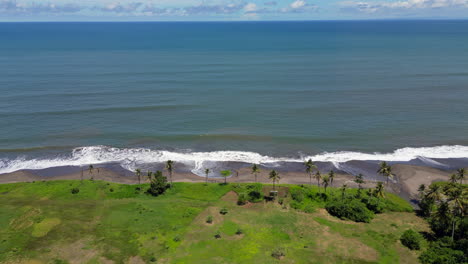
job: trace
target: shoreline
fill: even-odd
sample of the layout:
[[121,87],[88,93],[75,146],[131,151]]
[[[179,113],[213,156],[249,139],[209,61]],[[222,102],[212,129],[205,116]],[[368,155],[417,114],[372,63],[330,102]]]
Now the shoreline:
[[[97,165],[91,174],[86,168],[82,173],[80,167],[68,166],[51,168],[39,170],[20,170],[15,172],[0,174],[0,184],[23,182],[61,180],[70,180],[91,179],[100,180],[124,184],[138,184],[138,180],[134,173],[127,170],[115,164],[109,164],[105,165]],[[422,184],[429,185],[433,182],[440,181],[447,181],[454,170],[443,170],[426,166],[413,165],[407,164],[393,164],[392,166],[395,177],[391,180],[386,188],[387,191],[398,195],[414,204],[418,194],[417,188]],[[309,176],[304,172],[300,170],[298,165],[293,167],[262,168],[258,176],[258,182],[265,183],[272,183],[268,178],[268,174],[271,169],[277,169],[281,177],[280,183],[285,184],[310,184]],[[255,181],[254,175],[251,174],[250,167],[238,165],[238,168],[234,169],[232,175],[226,181],[230,183],[246,183]],[[205,182],[206,178],[196,175],[184,166],[180,166],[179,171],[176,166],[173,176],[174,182]],[[349,173],[340,170],[335,172],[335,179],[332,187],[339,187],[346,183],[349,188],[357,188],[357,184],[354,181],[355,176]],[[373,188],[378,181],[386,181],[380,177],[366,176],[363,188]],[[219,177],[209,177],[209,182],[224,182],[224,179]],[[146,171],[142,169],[141,183],[147,183]],[[322,163],[319,167],[322,174],[328,173]],[[160,164],[156,170],[163,170],[164,167]],[[316,179],[312,179],[312,184],[317,185]],[[165,170],[163,175],[168,176]]]

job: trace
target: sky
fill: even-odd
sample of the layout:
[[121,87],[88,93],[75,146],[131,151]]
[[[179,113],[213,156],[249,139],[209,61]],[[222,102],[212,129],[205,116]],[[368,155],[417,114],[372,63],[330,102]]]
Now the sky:
[[0,0],[0,21],[236,21],[251,20],[258,21],[281,20],[321,20],[406,19],[468,19],[468,0]]

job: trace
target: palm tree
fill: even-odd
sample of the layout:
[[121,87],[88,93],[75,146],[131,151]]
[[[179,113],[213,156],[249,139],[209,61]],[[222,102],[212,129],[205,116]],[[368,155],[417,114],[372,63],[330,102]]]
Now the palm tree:
[[257,164],[253,164],[251,168],[251,173],[254,174],[255,178],[255,184],[257,181],[257,176],[259,172],[260,174],[260,169],[258,165]]
[[392,170],[391,166],[390,166],[384,161],[380,163],[380,166],[377,172],[378,173],[387,178],[386,181],[386,185],[388,185],[388,182],[389,178],[393,178]]
[[141,184],[141,170],[140,169],[136,169],[135,172],[136,175],[138,179],[139,184]]
[[459,181],[459,176],[456,174],[452,174],[450,177],[450,182],[453,183],[457,183],[458,179]]
[[463,197],[463,192],[461,188],[456,188],[450,192],[450,196],[449,203],[453,215],[452,220],[452,241],[454,240],[454,236],[456,223],[457,218],[463,219],[465,215],[464,202],[465,204],[466,198],[467,197]]
[[306,167],[306,172],[309,176],[310,180],[310,185],[312,185],[312,174],[315,169],[317,169],[317,167],[311,159],[307,160],[309,161],[304,162],[304,164]]
[[210,172],[210,169],[208,168],[205,169],[206,181],[206,185],[208,182],[208,176]]
[[330,181],[330,177],[328,175],[324,175],[322,178],[322,182],[324,187],[324,191],[326,194],[326,189],[328,186]]
[[418,189],[420,199],[422,199],[424,197],[426,188],[425,184],[421,184]]
[[224,179],[224,184],[227,184],[227,177],[228,177],[233,173],[229,170],[224,170],[220,172],[221,175]]
[[436,184],[435,186],[434,184],[429,187],[429,191],[427,193],[426,197],[437,203],[443,200],[443,191],[441,186]]
[[275,183],[280,181],[280,177],[277,171],[276,170],[272,170],[269,174],[269,179],[272,180],[273,184],[273,190],[275,190]]
[[170,178],[170,184],[172,188],[173,181],[172,176],[173,168],[173,164],[174,164],[172,160],[168,160],[166,163],[166,169],[168,170]]
[[333,182],[334,180],[335,174],[333,170],[332,169],[329,173],[330,181],[330,186],[333,186]]
[[374,193],[375,196],[380,199],[380,198],[384,198],[385,196],[384,190],[384,186],[382,182],[378,182],[375,188]]
[[317,170],[317,171],[314,176],[314,177],[317,181],[317,185],[319,189],[320,192],[320,182],[322,179],[322,175],[321,177],[320,171]]
[[149,181],[150,182],[151,182],[153,174],[151,171],[148,171],[147,174],[147,178]]
[[359,174],[355,176],[355,178],[354,182],[358,184],[358,190],[361,190],[362,188],[362,184],[364,184],[363,175],[361,174]]
[[90,165],[88,166],[89,174],[92,174],[94,169],[94,166],[92,165]]
[[457,170],[457,174],[458,178],[459,179],[461,184],[463,184],[463,181],[466,173],[466,169],[465,168],[461,168]]
[[344,200],[345,195],[347,188],[347,184],[344,184],[341,188],[342,196],[342,200]]

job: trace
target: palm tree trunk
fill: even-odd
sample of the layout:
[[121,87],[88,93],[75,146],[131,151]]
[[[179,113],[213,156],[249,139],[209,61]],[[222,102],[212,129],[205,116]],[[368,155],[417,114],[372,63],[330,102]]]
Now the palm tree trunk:
[[206,174],[206,185],[208,182],[208,174]]
[[225,181],[224,180],[224,184],[227,184],[227,177],[224,177]]
[[309,173],[310,179],[310,185],[312,185],[312,175],[313,174]]
[[275,181],[273,181],[273,190],[275,190]]
[[454,237],[455,225],[455,217],[452,221],[452,237],[451,235],[452,243],[454,241]]
[[257,173],[255,173],[255,183],[257,183]]

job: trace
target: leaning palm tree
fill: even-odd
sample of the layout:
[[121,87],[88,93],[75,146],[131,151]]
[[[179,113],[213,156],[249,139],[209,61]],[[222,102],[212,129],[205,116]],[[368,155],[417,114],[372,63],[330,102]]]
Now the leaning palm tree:
[[333,182],[334,180],[335,174],[333,170],[332,169],[329,173],[330,182],[330,186],[333,186]]
[[210,169],[208,168],[205,169],[206,181],[206,185],[208,182],[208,176],[210,172]]
[[141,170],[140,169],[136,169],[135,171],[135,175],[136,175],[138,179],[138,183],[141,184]]
[[173,181],[172,177],[173,167],[174,162],[172,160],[168,160],[166,163],[166,169],[168,170],[170,178],[170,185],[172,188]]
[[272,180],[273,184],[273,190],[275,190],[275,183],[280,181],[280,177],[277,171],[276,170],[272,170],[269,174],[269,179]]
[[320,171],[316,170],[318,171],[316,172],[314,177],[317,181],[317,184],[320,192],[320,182],[322,178],[321,173],[320,175]]
[[314,170],[318,168],[317,167],[311,159],[310,159],[305,162],[304,163],[305,167],[306,165],[306,172],[309,176],[310,180],[310,185],[312,185],[312,175]]
[[324,187],[324,191],[326,194],[326,190],[330,182],[330,177],[328,175],[324,175],[322,178],[322,183]]
[[260,169],[258,165],[257,164],[253,164],[251,168],[251,173],[254,174],[255,178],[255,184],[257,181],[257,176],[259,172],[260,174]]
[[380,198],[384,198],[385,196],[384,190],[384,186],[382,182],[378,182],[375,188],[374,193],[375,196],[380,199]]
[[457,170],[457,174],[458,178],[459,179],[461,184],[463,184],[463,181],[465,177],[466,173],[466,169],[465,168],[461,168]]

